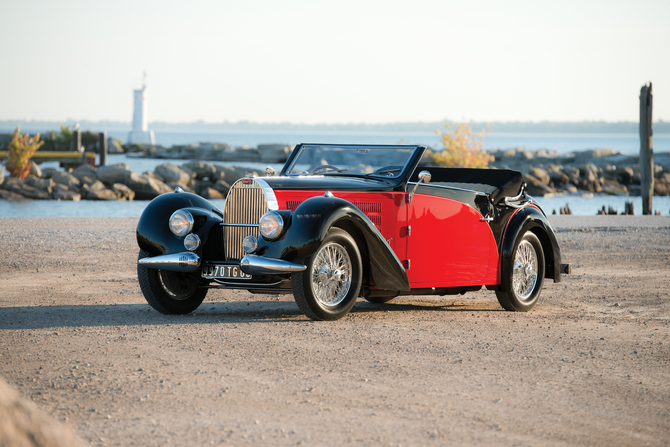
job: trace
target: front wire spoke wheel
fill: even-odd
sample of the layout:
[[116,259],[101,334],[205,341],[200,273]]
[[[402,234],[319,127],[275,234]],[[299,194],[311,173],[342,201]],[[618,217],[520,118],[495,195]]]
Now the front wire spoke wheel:
[[294,297],[300,309],[310,318],[314,320],[336,320],[345,316],[353,306],[360,291],[362,279],[362,260],[357,244],[350,234],[339,228],[331,228],[315,253],[304,259],[295,261],[303,264],[308,268],[303,272],[295,272],[291,278]]
[[326,306],[335,306],[341,303],[348,293],[351,283],[351,261],[344,247],[336,243],[329,243],[321,248],[316,255],[312,270],[312,282],[315,295],[319,302]]

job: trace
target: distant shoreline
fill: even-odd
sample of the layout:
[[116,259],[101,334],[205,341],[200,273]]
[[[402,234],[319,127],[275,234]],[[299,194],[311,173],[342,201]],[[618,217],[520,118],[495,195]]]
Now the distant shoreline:
[[[149,128],[156,131],[218,132],[233,131],[241,132],[256,131],[287,132],[303,131],[326,132],[432,132],[444,128],[446,120],[427,122],[359,123],[311,124],[290,123],[286,122],[274,123],[261,123],[245,121],[235,122],[206,122],[202,121],[178,123],[162,122],[149,122]],[[626,121],[618,122],[593,121],[571,122],[477,122],[469,121],[475,131],[489,129],[497,133],[510,133],[521,132],[525,133],[622,134],[639,133],[639,123]],[[81,129],[95,129],[99,131],[130,131],[131,122],[103,120],[99,121],[75,120],[70,119],[61,121],[21,120],[0,120],[0,133],[12,131],[18,126],[26,130],[56,130],[63,126],[69,127],[79,124]],[[654,123],[654,134],[670,134],[670,122],[660,120]]]

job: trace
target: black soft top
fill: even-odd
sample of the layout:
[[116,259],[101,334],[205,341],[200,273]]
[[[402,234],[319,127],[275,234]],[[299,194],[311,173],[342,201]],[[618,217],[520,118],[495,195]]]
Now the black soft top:
[[417,167],[410,178],[410,182],[417,182],[419,171],[426,170],[431,173],[431,182],[442,182],[463,183],[484,184],[496,187],[496,190],[490,194],[491,201],[496,205],[506,197],[513,197],[518,195],[524,182],[523,176],[521,172],[504,169],[483,169],[461,168],[426,167]]

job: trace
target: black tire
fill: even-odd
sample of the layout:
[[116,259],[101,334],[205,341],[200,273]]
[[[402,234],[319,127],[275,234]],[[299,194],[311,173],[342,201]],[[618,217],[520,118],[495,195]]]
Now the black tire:
[[[299,308],[305,315],[314,320],[336,320],[345,316],[352,308],[359,294],[362,277],[362,263],[360,254],[354,239],[346,232],[338,228],[333,228],[328,231],[327,235],[317,251],[303,260],[295,261],[307,265],[306,271],[292,274],[291,278],[294,297]],[[324,258],[331,254],[329,265]]]
[[[184,273],[148,268],[138,263],[137,270],[140,287],[146,300],[151,307],[164,314],[187,314],[198,308],[206,296],[208,289],[199,287],[202,285],[194,275],[188,273]],[[138,260],[150,256],[148,252],[140,250]]]
[[[545,260],[543,250],[540,242],[536,235],[531,232],[527,232],[516,242],[512,255],[512,264],[509,273],[509,290],[503,291],[496,291],[496,295],[501,306],[508,311],[528,312],[536,305],[542,288],[545,272]],[[515,271],[517,276],[517,283],[514,282]]]

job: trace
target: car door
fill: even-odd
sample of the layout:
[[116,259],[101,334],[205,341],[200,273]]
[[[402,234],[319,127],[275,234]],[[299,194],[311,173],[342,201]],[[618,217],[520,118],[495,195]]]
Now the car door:
[[476,285],[483,285],[492,259],[491,250],[495,250],[495,242],[489,226],[478,211],[469,205],[458,200],[416,192],[408,206],[407,262],[406,266],[411,288],[444,287],[452,287]]

